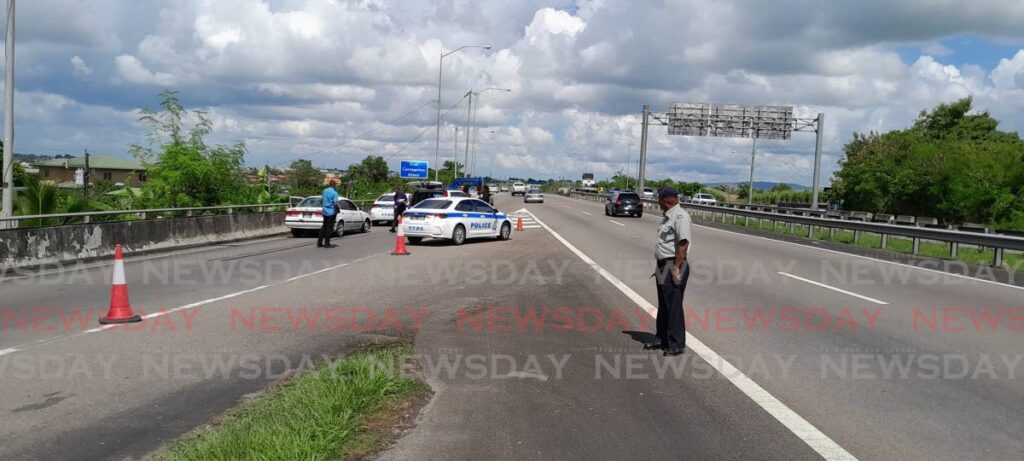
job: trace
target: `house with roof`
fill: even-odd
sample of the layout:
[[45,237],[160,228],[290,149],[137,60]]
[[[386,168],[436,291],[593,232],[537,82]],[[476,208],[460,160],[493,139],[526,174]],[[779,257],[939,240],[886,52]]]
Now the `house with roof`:
[[[147,180],[146,175],[146,168],[137,160],[101,154],[89,154],[90,184],[99,181],[107,181],[132,187],[138,187]],[[38,178],[42,181],[48,181],[56,184],[60,187],[74,188],[83,186],[82,177],[85,171],[85,156],[70,158],[58,158],[31,163],[33,167],[38,169]]]

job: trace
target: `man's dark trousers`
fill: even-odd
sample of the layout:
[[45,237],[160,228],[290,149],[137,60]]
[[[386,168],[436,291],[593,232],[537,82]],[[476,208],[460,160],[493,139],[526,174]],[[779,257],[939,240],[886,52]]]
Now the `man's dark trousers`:
[[337,214],[323,217],[323,223],[319,233],[317,244],[319,246],[326,246],[330,245],[330,240],[335,230]]
[[681,280],[678,284],[673,281],[673,259],[665,259],[658,261],[656,274],[658,298],[658,309],[656,321],[656,335],[661,344],[667,348],[681,348],[685,346],[685,315],[682,302],[689,275],[689,265],[685,262],[681,269],[682,274]]
[[396,206],[394,209],[392,222],[391,231],[395,230],[398,223],[400,217],[406,209],[406,207],[400,207]]

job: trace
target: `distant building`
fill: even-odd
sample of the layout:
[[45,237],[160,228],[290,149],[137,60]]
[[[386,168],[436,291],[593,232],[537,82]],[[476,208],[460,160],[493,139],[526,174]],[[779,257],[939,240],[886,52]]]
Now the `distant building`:
[[[89,158],[90,182],[107,181],[133,187],[138,187],[147,180],[145,167],[137,160],[106,155],[90,154]],[[81,178],[85,168],[85,156],[70,158],[59,158],[31,163],[38,171],[39,180],[56,183],[60,187],[82,187]]]

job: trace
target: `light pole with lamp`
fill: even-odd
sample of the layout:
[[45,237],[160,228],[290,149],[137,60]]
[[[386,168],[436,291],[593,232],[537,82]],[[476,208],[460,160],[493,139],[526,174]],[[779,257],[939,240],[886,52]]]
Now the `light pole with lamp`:
[[440,55],[439,64],[438,90],[437,107],[437,122],[436,129],[435,152],[435,181],[439,181],[439,172],[440,164],[438,166],[439,158],[441,122],[442,92],[443,60],[445,57],[467,48],[480,48],[489,50],[492,47],[488,45],[466,45],[446,53],[442,51]]

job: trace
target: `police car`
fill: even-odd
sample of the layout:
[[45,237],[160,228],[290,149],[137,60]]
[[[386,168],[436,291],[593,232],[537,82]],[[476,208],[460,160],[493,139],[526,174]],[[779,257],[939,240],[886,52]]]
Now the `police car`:
[[495,237],[499,240],[506,240],[510,238],[512,227],[510,218],[482,200],[462,197],[437,197],[421,201],[403,213],[402,229],[411,244],[417,244],[425,238],[449,239],[456,245],[462,245],[468,238]]

